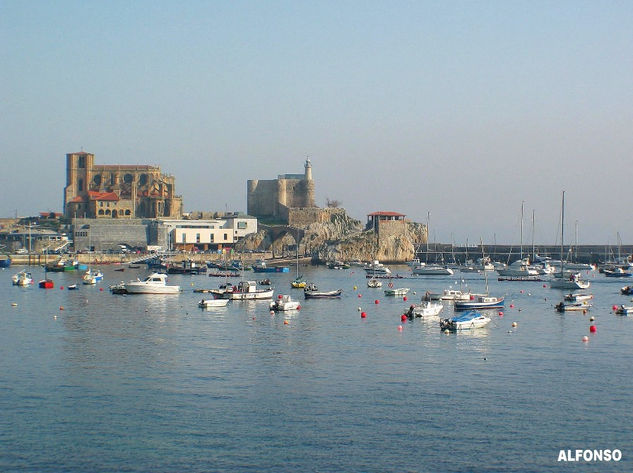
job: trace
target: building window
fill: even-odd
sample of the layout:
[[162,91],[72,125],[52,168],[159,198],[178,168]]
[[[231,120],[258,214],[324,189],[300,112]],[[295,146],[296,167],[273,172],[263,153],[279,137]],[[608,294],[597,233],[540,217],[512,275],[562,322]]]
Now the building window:
[[129,183],[133,182],[134,178],[132,174],[128,173],[127,172],[124,176],[124,182],[129,184]]
[[228,239],[228,234],[226,233],[224,233],[224,240],[227,241]]
[[99,209],[98,214],[99,215],[104,215],[104,211],[103,209]]
[[212,234],[214,233],[210,234],[210,241],[213,242],[214,242],[214,234]]
[[125,215],[127,216],[131,215],[131,211],[128,209],[126,210],[125,211]]
[[79,156],[78,163],[78,167],[81,168],[85,168],[85,156],[81,155],[83,156]]
[[81,192],[83,191],[83,179],[79,178],[78,181],[78,191]]
[[238,222],[237,224],[237,228],[240,229],[246,229],[247,227],[247,222]]
[[196,233],[196,243],[200,243],[200,233]]
[[182,242],[183,244],[186,243],[186,235],[184,232],[182,235]]

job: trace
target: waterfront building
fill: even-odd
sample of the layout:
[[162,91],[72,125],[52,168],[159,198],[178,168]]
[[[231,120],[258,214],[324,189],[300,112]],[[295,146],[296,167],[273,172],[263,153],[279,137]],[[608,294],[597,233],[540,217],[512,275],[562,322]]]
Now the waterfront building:
[[94,165],[94,154],[82,152],[66,154],[66,185],[64,189],[64,215],[68,218],[127,219],[144,218],[180,218],[182,214],[182,197],[175,194],[175,177],[161,173],[160,167],[147,165]]
[[150,248],[159,248],[166,251],[171,250],[203,251],[220,249],[232,246],[247,235],[258,231],[257,218],[232,212],[219,218],[199,220],[183,219],[89,219],[80,218],[73,219],[73,235],[75,249],[81,251],[118,251],[123,247],[144,251]]

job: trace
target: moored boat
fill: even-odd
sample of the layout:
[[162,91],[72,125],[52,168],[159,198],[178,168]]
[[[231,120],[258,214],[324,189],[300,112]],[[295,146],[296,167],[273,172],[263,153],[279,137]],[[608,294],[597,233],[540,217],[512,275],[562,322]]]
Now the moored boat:
[[176,294],[180,292],[180,286],[172,285],[167,285],[167,275],[162,273],[152,273],[143,280],[139,279],[125,283],[125,288],[128,294]]
[[621,305],[616,309],[615,313],[619,315],[633,315],[633,306],[629,306]]
[[219,307],[223,307],[227,305],[229,301],[229,299],[202,299],[198,304],[198,306],[202,308]]
[[445,276],[454,274],[453,270],[447,266],[443,266],[435,264],[418,263],[418,265],[412,268],[412,274],[422,276]]
[[437,317],[444,307],[441,303],[429,301],[423,301],[419,304],[410,306],[407,314],[409,318],[418,317]]
[[621,294],[626,295],[633,295],[633,286],[626,286],[621,288]]
[[222,297],[234,300],[258,300],[271,299],[273,296],[274,288],[258,289],[255,281],[240,281],[237,286],[234,286],[231,291],[226,291]]
[[19,286],[27,286],[33,284],[34,281],[30,272],[25,271],[27,270],[23,270],[12,276],[12,284]]
[[410,288],[402,287],[404,288],[391,288],[384,290],[385,297],[386,296],[403,296],[407,294],[410,290]]
[[470,300],[472,295],[475,295],[468,292],[463,292],[462,290],[446,289],[440,293],[436,293],[429,291],[427,291],[423,299],[428,301],[432,300],[455,301],[466,301]]
[[314,283],[308,284],[304,290],[304,295],[305,299],[324,298],[339,298],[342,293],[342,289],[340,289],[329,291],[319,291],[318,287]]
[[440,329],[443,330],[454,331],[474,329],[483,327],[490,323],[491,319],[476,311],[469,311],[454,317],[440,320]]
[[52,279],[46,278],[47,279],[40,280],[38,284],[39,288],[50,289],[54,288],[54,283]]
[[278,299],[270,303],[269,308],[273,311],[280,311],[299,310],[301,307],[299,302],[292,299],[290,295],[283,295],[279,294]]
[[373,277],[367,281],[367,287],[372,288],[378,288],[382,287],[382,281],[379,280],[374,277]]
[[460,300],[455,302],[454,306],[456,310],[483,309],[494,308],[502,308],[504,305],[504,297],[491,296],[487,294],[481,294],[479,295],[471,295],[469,300],[465,301]]
[[593,295],[591,294],[583,293],[579,293],[575,294],[572,293],[565,295],[564,300],[566,302],[580,302],[587,301],[593,299]]
[[586,301],[571,302],[567,302],[563,301],[556,305],[555,304],[555,308],[558,312],[577,311],[585,312],[591,308],[591,304],[585,300]]
[[386,266],[378,261],[379,260],[374,260],[372,263],[365,266],[365,271],[368,276],[389,275],[391,274],[391,270]]
[[95,284],[103,279],[103,274],[101,271],[97,270],[89,270],[83,275],[82,279],[82,283],[86,285],[93,285]]
[[624,278],[633,276],[633,273],[626,271],[623,269],[619,267],[618,267],[611,270],[607,269],[606,268],[603,272],[606,277],[617,278]]
[[284,273],[288,273],[290,268],[283,266],[268,266],[264,260],[258,260],[252,267],[253,271],[257,273],[279,272]]

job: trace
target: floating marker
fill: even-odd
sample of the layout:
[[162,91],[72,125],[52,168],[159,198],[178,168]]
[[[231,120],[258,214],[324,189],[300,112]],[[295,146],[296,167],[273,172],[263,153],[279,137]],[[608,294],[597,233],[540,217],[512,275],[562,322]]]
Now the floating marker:
[[407,301],[407,297],[405,295],[403,298],[403,301]]
[[407,315],[406,314],[402,314],[401,317],[401,321],[404,321],[402,322],[406,321],[407,317]]
[[379,300],[376,299],[374,302],[375,304],[379,304]]
[[358,298],[361,298],[362,296],[363,295],[359,293],[358,296]]
[[62,306],[60,306],[59,310],[62,311],[64,310],[64,307]]
[[60,286],[60,290],[63,290],[65,288],[62,286]]
[[589,337],[587,336],[583,336],[582,339],[583,342],[587,342],[589,341]]
[[357,290],[357,286],[355,286],[357,285],[353,286],[353,290],[356,291]]
[[284,325],[288,325],[290,323],[286,320],[284,320]]
[[12,303],[11,304],[12,307],[16,307],[18,304],[14,302]]
[[399,331],[402,331],[403,330],[403,326],[401,325],[399,325],[398,328]]
[[367,316],[366,312],[361,312],[361,318],[366,318],[366,314]]
[[513,322],[512,325],[512,327],[517,327],[518,325],[518,323],[517,322]]
[[595,319],[592,315],[589,320],[590,320],[592,323]]
[[589,329],[591,333],[596,333],[597,329],[595,325],[591,325]]
[[504,312],[503,311],[499,311],[498,313],[499,317],[503,317],[504,316]]

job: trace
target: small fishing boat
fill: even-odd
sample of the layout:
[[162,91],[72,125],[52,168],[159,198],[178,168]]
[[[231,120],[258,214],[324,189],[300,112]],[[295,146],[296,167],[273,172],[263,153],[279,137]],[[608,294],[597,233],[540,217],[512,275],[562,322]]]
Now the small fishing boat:
[[444,306],[440,303],[429,301],[423,301],[419,304],[415,305],[411,305],[407,313],[407,314],[410,319],[414,317],[420,317],[425,318],[438,316],[441,311],[442,311]]
[[504,297],[500,297],[492,296],[486,294],[484,295],[471,295],[469,300],[465,301],[460,300],[455,302],[454,306],[455,310],[484,309],[493,308],[502,308],[504,305]]
[[302,276],[298,276],[296,279],[291,282],[291,287],[294,288],[305,288],[307,284],[305,280],[304,281]]
[[86,285],[93,285],[102,280],[103,278],[103,274],[101,271],[95,270],[89,270],[83,275],[82,279],[82,283]]
[[374,277],[373,277],[367,281],[367,287],[372,288],[378,288],[382,287],[382,281],[379,280]]
[[261,285],[266,285],[270,286],[271,284],[271,280],[267,278],[266,279],[260,280],[259,283]]
[[391,288],[384,290],[385,297],[386,296],[403,296],[407,294],[410,290],[410,288],[406,288],[402,287],[404,288]]
[[564,301],[567,302],[580,302],[587,301],[593,299],[593,294],[581,293],[575,294],[571,293],[566,295],[565,294]]
[[269,308],[274,311],[281,311],[298,310],[301,308],[299,302],[292,299],[290,295],[283,295],[279,294],[278,299],[270,303]]
[[126,286],[124,282],[120,282],[120,283],[113,285],[110,286],[110,290],[112,294],[127,294],[128,292],[126,288]]
[[340,289],[329,291],[319,291],[317,286],[313,283],[309,283],[304,290],[304,295],[305,299],[316,298],[339,298],[342,293],[342,289]]
[[53,280],[47,278],[43,280],[40,280],[38,284],[39,288],[49,289],[54,288],[54,284]]
[[202,308],[219,307],[223,307],[227,305],[229,301],[229,299],[202,299],[198,304],[198,306]]
[[254,300],[271,299],[273,296],[274,288],[262,289],[258,289],[255,281],[240,281],[237,286],[233,286],[230,291],[228,289],[223,295],[222,297],[234,300]]
[[77,290],[78,288],[77,284],[70,284],[72,285],[68,285],[67,288],[69,290]]
[[621,288],[621,294],[626,295],[633,295],[633,286],[626,286]]
[[615,313],[619,315],[633,315],[633,306],[629,306],[621,305],[616,309]]
[[616,268],[611,270],[606,269],[603,271],[606,277],[618,278],[622,278],[629,277],[633,276],[633,273],[626,271],[619,267]]
[[469,311],[454,317],[440,320],[440,329],[443,330],[454,331],[474,329],[483,327],[490,323],[491,319],[476,311]]
[[19,286],[27,286],[33,284],[34,281],[30,272],[25,271],[27,270],[23,270],[12,276],[12,284]]
[[125,268],[116,268],[118,269],[114,269],[114,271],[121,272],[125,271]]
[[288,273],[289,269],[288,267],[276,266],[267,266],[266,262],[262,260],[258,260],[252,267],[253,271],[257,273],[277,272]]
[[563,301],[556,305],[555,304],[555,309],[559,312],[576,311],[585,312],[591,308],[591,304],[587,301],[571,302],[567,302]]

